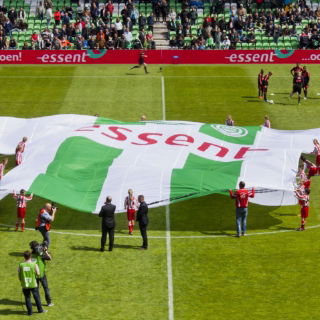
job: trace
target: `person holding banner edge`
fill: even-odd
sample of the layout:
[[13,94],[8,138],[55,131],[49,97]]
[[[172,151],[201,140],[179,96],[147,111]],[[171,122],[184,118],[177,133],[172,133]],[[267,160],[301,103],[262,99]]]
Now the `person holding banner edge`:
[[253,187],[251,191],[247,189],[245,189],[245,182],[240,180],[239,185],[239,189],[234,192],[231,190],[229,190],[230,196],[231,198],[237,200],[235,201],[236,209],[236,222],[237,232],[236,236],[240,238],[240,235],[245,236],[246,234],[246,224],[248,212],[248,207],[249,197],[253,198],[255,194],[255,190]]

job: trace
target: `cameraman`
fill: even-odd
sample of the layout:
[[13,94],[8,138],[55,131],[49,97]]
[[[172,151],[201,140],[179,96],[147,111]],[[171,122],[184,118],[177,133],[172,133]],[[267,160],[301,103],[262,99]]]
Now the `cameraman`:
[[41,209],[37,219],[36,225],[36,229],[40,231],[43,237],[43,240],[47,242],[47,247],[49,247],[50,243],[50,239],[49,232],[51,228],[51,223],[54,221],[57,208],[52,204],[50,203],[46,203],[44,207],[44,208]]
[[37,278],[37,283],[40,288],[39,283],[40,281],[45,293],[45,297],[47,304],[49,307],[54,305],[52,302],[48,285],[46,274],[46,261],[51,260],[53,259],[51,257],[47,250],[47,244],[45,241],[41,244],[40,245],[36,240],[30,242],[30,247],[32,251],[31,254],[32,261],[35,262],[38,266],[40,274]]

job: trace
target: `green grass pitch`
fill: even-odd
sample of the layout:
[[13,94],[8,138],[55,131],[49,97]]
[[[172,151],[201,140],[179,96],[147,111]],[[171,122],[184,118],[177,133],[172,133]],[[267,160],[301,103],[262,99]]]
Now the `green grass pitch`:
[[[306,225],[312,228],[300,233],[293,230],[299,226],[299,206],[283,207],[268,207],[253,205],[249,208],[248,227],[250,236],[239,239],[227,236],[235,233],[234,203],[227,197],[214,195],[170,205],[170,210],[174,320],[221,320],[225,319],[272,320],[320,319],[320,288],[319,279],[320,251],[319,179],[315,177],[312,186],[310,217]],[[161,75],[165,82],[166,119],[219,123],[223,123],[228,114],[232,114],[237,125],[262,125],[264,115],[269,115],[273,129],[302,129],[319,127],[320,98],[317,94],[320,90],[319,66],[311,66],[310,98],[298,106],[296,98],[288,99],[292,84],[289,65],[265,65],[264,70],[273,72],[269,89],[275,104],[267,104],[257,99],[257,75],[261,66],[164,66],[162,74],[157,66],[149,66],[150,74],[144,75],[143,69],[128,71],[129,66],[4,66],[0,67],[0,116],[33,117],[62,113],[95,114],[114,119],[136,121],[145,113],[149,120],[162,119]],[[53,228],[52,239],[51,252],[54,260],[48,264],[48,280],[55,305],[44,315],[33,314],[34,319],[85,319],[168,320],[168,281],[165,207],[150,210],[150,247],[148,251],[135,250],[141,243],[138,227],[134,232],[137,237],[127,238],[126,215],[117,215],[117,229],[114,252],[98,252],[100,241],[100,219],[96,216],[60,207]],[[21,305],[22,295],[17,275],[17,265],[22,259],[21,254],[32,240],[41,240],[40,234],[31,230],[21,233],[3,225],[13,225],[15,221],[15,201],[8,197],[0,202],[1,283],[0,290],[0,319],[20,319],[26,313]],[[35,198],[29,205],[27,211],[27,227],[33,228],[38,210],[46,200]],[[14,158],[10,157],[9,170],[13,165]]]

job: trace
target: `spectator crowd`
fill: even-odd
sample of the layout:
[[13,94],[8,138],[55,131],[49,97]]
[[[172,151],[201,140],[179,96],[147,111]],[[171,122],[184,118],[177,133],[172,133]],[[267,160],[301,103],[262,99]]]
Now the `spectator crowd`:
[[168,31],[171,47],[176,48],[199,49],[218,49],[255,48],[261,49],[276,48],[280,45],[281,49],[298,47],[302,49],[319,49],[320,15],[320,9],[311,10],[304,0],[289,6],[270,4],[269,8],[263,8],[262,4],[259,5],[258,0],[256,5],[251,3],[245,6],[241,3],[227,11],[226,11],[222,1],[216,1],[210,6],[208,14],[200,16],[196,7],[189,7],[187,3],[183,1],[181,11],[170,10],[168,25]]
[[[105,3],[101,9],[98,0],[93,0],[89,3],[86,3],[82,6],[79,2],[75,11],[72,5],[54,10],[52,0],[46,0],[43,3],[39,2],[36,9],[36,17],[33,21],[41,21],[41,29],[37,33],[34,29],[29,39],[26,39],[22,49],[52,49],[56,50],[73,48],[78,50],[83,49],[127,49],[134,48],[138,49],[143,48],[155,49],[155,43],[153,39],[153,26],[155,19],[152,9],[148,17],[139,12],[132,0],[128,0],[118,15],[114,15],[115,6],[111,0]],[[30,29],[30,19],[26,20],[26,14],[22,8],[17,12],[14,7],[9,10],[4,5],[0,9],[0,49],[18,49],[18,43],[14,36],[20,32],[26,31]]]

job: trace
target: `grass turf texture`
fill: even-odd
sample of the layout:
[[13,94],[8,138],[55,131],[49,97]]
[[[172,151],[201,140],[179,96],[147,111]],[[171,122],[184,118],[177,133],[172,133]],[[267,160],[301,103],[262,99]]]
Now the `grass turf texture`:
[[[320,229],[316,228],[299,233],[293,230],[299,225],[299,207],[267,207],[250,205],[248,223],[249,233],[280,232],[237,239],[232,237],[212,238],[173,238],[177,236],[199,236],[235,234],[234,203],[227,197],[215,195],[171,205],[171,236],[175,319],[318,319],[320,315],[319,300],[320,296],[319,271]],[[318,93],[320,67],[310,65],[311,77],[310,99],[298,106],[296,98],[288,99],[292,81],[289,72],[291,65],[268,65],[264,69],[273,71],[269,89],[275,104],[269,105],[257,99],[256,78],[260,66],[166,66],[161,74],[158,66],[149,66],[150,74],[145,76],[142,69],[129,72],[127,66],[6,66],[0,67],[1,87],[0,115],[4,116],[31,117],[63,113],[94,114],[121,120],[136,121],[145,113],[149,120],[162,119],[161,75],[165,76],[166,104],[166,118],[170,120],[185,120],[215,123],[223,123],[227,114],[231,113],[237,125],[252,125],[263,124],[263,115],[268,114],[275,129],[302,129],[319,127],[318,116],[320,110]],[[117,215],[116,247],[112,253],[98,251],[100,219],[96,216],[60,207],[52,231],[92,234],[92,237],[51,233],[53,261],[49,263],[47,272],[54,305],[46,315],[34,315],[35,319],[133,319],[168,319],[168,299],[165,237],[150,239],[150,250],[143,252],[136,250],[141,243],[139,238],[119,238],[127,233],[125,214]],[[0,290],[0,319],[20,319],[24,312],[21,306],[22,295],[16,272],[18,262],[22,260],[21,254],[33,239],[41,240],[40,234],[33,231],[15,233],[12,228],[0,227],[2,280]],[[150,211],[149,235],[166,237],[165,208],[158,208]],[[320,225],[319,208],[319,178],[315,177],[312,183],[311,207],[307,226]],[[0,202],[0,223],[13,225],[15,221],[15,201],[8,198]],[[36,197],[29,205],[27,211],[27,227],[33,228],[37,212],[45,200]],[[9,169],[13,166],[14,158],[10,157]]]

